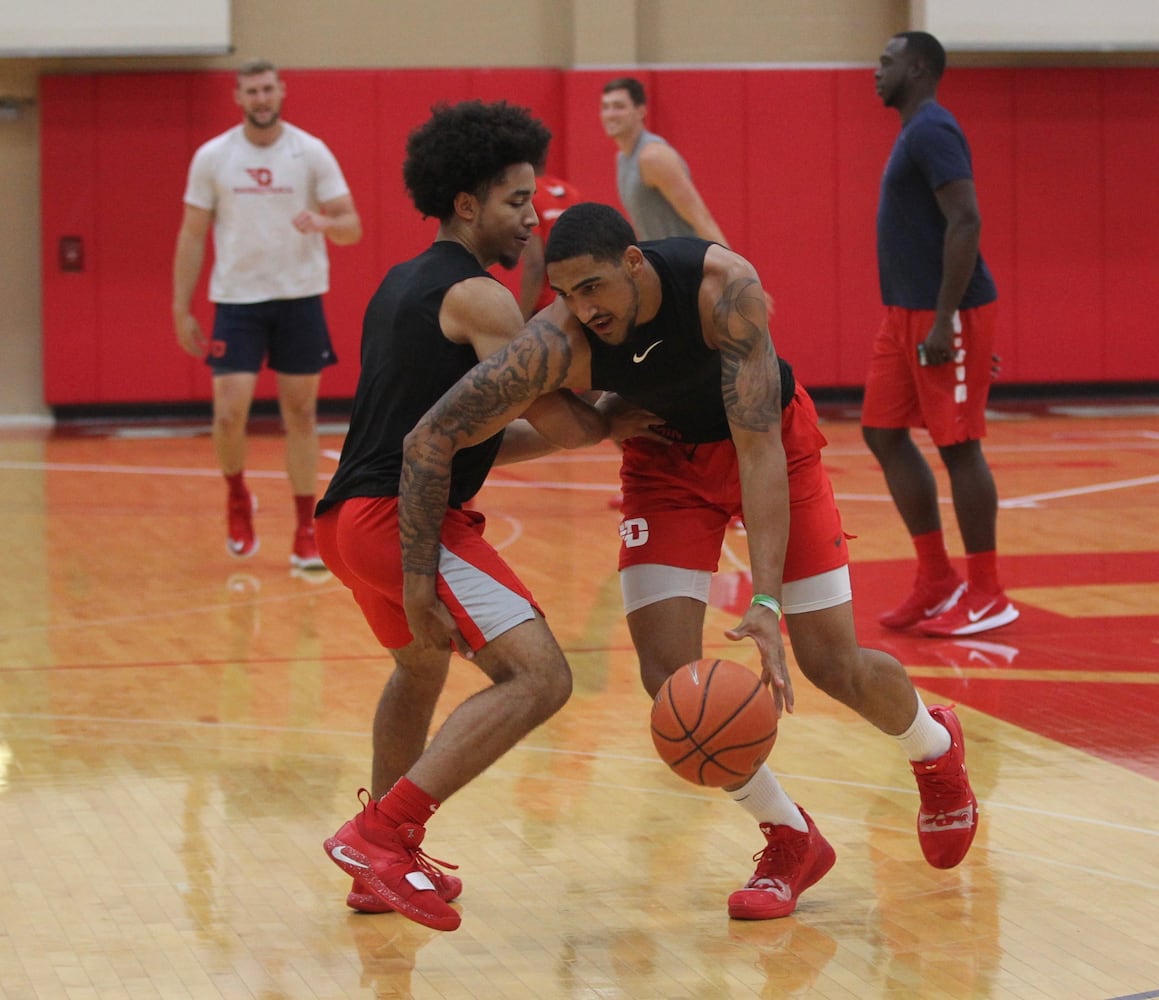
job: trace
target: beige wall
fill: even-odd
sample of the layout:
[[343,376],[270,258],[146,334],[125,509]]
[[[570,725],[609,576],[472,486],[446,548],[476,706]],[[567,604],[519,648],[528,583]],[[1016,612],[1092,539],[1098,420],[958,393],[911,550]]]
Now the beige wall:
[[[0,59],[0,96],[35,97],[39,75],[49,73],[234,67],[242,59],[263,54],[285,67],[480,66],[627,66],[635,64],[872,63],[888,35],[907,27],[909,0],[498,0],[342,0],[328,5],[312,0],[233,0],[234,54],[228,57],[109,59]],[[33,107],[21,121],[0,121],[0,261],[0,416],[44,413],[41,386],[38,118]],[[172,218],[155,222],[175,226],[177,204]]]

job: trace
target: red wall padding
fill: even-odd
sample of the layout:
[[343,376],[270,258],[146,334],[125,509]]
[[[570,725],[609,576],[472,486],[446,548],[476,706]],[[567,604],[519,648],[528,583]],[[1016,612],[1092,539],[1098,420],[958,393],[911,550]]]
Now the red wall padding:
[[[1159,69],[954,69],[947,77],[940,96],[961,120],[971,141],[984,220],[983,250],[999,283],[1004,383],[1159,380],[1159,351],[1154,350],[1154,293],[1159,287],[1159,187],[1145,181],[1159,154]],[[773,338],[809,386],[859,386],[879,314],[874,253],[874,217],[880,173],[898,127],[897,114],[880,106],[869,69],[689,69],[640,72],[649,93],[649,124],[679,148],[728,239],[757,265],[776,302]],[[207,400],[209,373],[177,348],[170,320],[171,262],[188,162],[197,144],[238,121],[228,72],[48,76],[41,81],[45,392],[50,405]],[[602,133],[597,110],[607,71],[459,70],[296,70],[287,73],[286,118],[326,139],[344,168],[364,221],[365,239],[356,247],[331,247],[332,289],[326,304],[340,364],[325,374],[322,394],[337,399],[354,393],[363,305],[386,270],[428,244],[436,225],[415,213],[402,188],[401,167],[406,136],[437,101],[506,99],[531,107],[554,132],[549,168],[568,176],[588,198],[616,203],[613,144]],[[85,271],[65,274],[56,260],[62,235],[84,240]],[[195,300],[204,325],[212,322],[202,283]],[[259,394],[272,396],[273,382],[264,375]],[[518,273],[500,275],[514,288]]]

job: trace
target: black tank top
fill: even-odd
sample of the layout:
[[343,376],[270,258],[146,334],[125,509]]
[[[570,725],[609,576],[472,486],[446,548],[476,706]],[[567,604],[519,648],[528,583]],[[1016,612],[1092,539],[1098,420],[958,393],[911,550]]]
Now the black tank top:
[[[677,237],[640,243],[640,248],[660,278],[662,297],[659,312],[652,320],[637,327],[622,345],[609,345],[584,327],[591,351],[592,388],[611,391],[663,417],[668,428],[684,442],[699,443],[729,439],[730,433],[722,395],[720,352],[707,346],[700,323],[699,294],[709,242],[693,237]],[[795,380],[790,364],[779,358],[782,409],[793,399]]]
[[[318,515],[346,498],[398,496],[404,437],[443,393],[478,362],[473,346],[452,344],[442,333],[438,318],[446,292],[454,285],[470,277],[489,276],[470,252],[456,242],[440,241],[418,256],[391,269],[369,302],[364,316],[361,349],[361,370],[350,421],[338,468],[317,508]],[[453,461],[449,505],[459,507],[478,492],[496,457],[503,433],[457,453]]]

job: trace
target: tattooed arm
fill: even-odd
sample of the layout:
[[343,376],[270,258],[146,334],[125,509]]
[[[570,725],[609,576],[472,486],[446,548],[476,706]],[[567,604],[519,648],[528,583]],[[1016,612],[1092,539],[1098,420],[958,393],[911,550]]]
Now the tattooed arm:
[[[754,592],[781,599],[783,567],[789,528],[789,502],[786,460],[781,434],[781,385],[777,357],[769,334],[767,299],[754,268],[744,258],[719,246],[708,250],[700,296],[701,319],[707,342],[721,352],[722,395],[736,451]],[[727,633],[730,639],[753,638],[760,651],[766,678],[770,682],[779,708],[793,709],[793,696],[778,619],[774,611],[759,605],[748,609],[737,627]]]
[[[586,342],[570,336],[541,315],[505,347],[483,359],[442,396],[405,438],[399,501],[399,521],[404,579],[404,604],[411,629],[417,641],[445,648],[449,639],[466,656],[468,647],[435,593],[440,534],[450,490],[452,461],[457,451],[490,438],[558,389],[587,387],[571,384],[586,375],[587,363],[576,364],[575,347],[586,350]],[[602,417],[592,410],[595,419],[606,430]]]

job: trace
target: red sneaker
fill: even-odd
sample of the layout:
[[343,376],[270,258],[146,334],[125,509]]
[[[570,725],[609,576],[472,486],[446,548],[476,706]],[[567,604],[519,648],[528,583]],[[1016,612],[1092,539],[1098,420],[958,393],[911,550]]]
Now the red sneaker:
[[461,924],[461,915],[441,897],[434,880],[445,876],[438,866],[456,867],[429,857],[420,848],[426,831],[424,827],[414,824],[391,825],[380,813],[378,803],[360,788],[359,797],[365,796],[363,810],[323,843],[331,860],[373,894],[405,917],[437,930],[454,930]]
[[[346,905],[359,912],[372,913],[393,912],[394,908],[382,899],[368,890],[366,884],[356,877],[346,899]],[[439,896],[446,902],[452,902],[462,894],[462,880],[452,874],[441,872],[434,873],[428,872]]]
[[292,551],[289,558],[292,568],[311,572],[325,570],[326,567],[319,553],[312,524],[297,526]]
[[961,724],[950,706],[929,706],[929,713],[950,732],[952,746],[944,755],[932,761],[911,763],[917,782],[921,803],[917,819],[918,838],[925,858],[931,866],[941,869],[953,868],[963,860],[973,842],[978,822],[978,804],[970,785],[964,760],[964,740]]
[[921,631],[926,635],[940,637],[966,636],[998,628],[1014,621],[1019,617],[1019,611],[1001,590],[990,595],[968,587],[960,599],[951,607],[922,624]]
[[966,589],[966,583],[954,574],[940,581],[916,583],[914,589],[901,605],[879,616],[878,622],[885,627],[897,630],[906,629],[937,616],[954,607]]
[[728,909],[730,918],[756,920],[783,917],[794,912],[800,895],[824,876],[835,863],[835,851],[819,832],[810,817],[801,809],[808,826],[807,832],[798,831],[787,825],[761,824],[760,828],[767,840],[766,847],[752,858],[757,862],[756,871],[744,887],[729,894]]
[[254,495],[248,492],[240,496],[229,495],[227,507],[227,551],[236,558],[246,558],[256,554],[260,544],[253,527],[253,512],[257,510],[257,501]]

